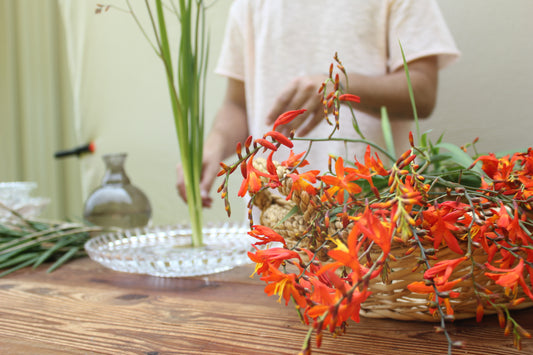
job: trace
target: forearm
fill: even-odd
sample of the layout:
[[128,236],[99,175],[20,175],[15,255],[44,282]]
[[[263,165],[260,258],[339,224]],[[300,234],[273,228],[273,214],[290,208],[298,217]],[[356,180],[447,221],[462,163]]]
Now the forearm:
[[224,100],[216,115],[212,128],[205,141],[204,148],[204,161],[213,161],[220,162],[235,153],[236,144],[239,142],[244,142],[248,135],[248,129],[246,111],[245,91],[244,82],[230,78],[228,81]]
[[[385,106],[391,119],[413,119],[413,114],[405,72],[403,68],[394,72],[379,76],[370,76],[353,73],[348,74],[348,92],[361,97],[361,103],[357,105],[357,108],[362,111],[378,117],[380,116],[381,107]],[[409,64],[409,72],[414,94],[418,116],[422,118],[428,117],[432,112],[435,106],[436,100],[438,79],[436,58],[429,57],[416,61]]]
[[205,152],[216,150],[221,162],[235,153],[236,144],[239,142],[244,142],[248,136],[248,129],[245,110],[242,106],[229,102],[225,102],[218,112],[211,130],[205,142],[204,151]]

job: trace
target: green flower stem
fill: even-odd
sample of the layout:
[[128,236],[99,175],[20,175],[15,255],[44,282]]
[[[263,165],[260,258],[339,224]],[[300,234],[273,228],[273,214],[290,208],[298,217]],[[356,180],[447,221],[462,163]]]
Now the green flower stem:
[[337,138],[333,137],[329,138],[305,138],[295,137],[291,139],[295,141],[301,140],[299,141],[310,141],[314,142],[333,141],[341,141],[347,143],[364,143],[369,145],[378,150],[385,155],[392,161],[394,161],[397,159],[392,155],[385,149],[378,145],[370,141],[363,139],[359,139]]
[[202,200],[200,190],[200,181],[202,164],[203,146],[204,118],[202,97],[204,93],[202,83],[205,76],[205,57],[201,54],[205,52],[203,26],[203,13],[204,9],[201,1],[197,1],[196,18],[190,0],[179,0],[179,15],[181,31],[177,69],[177,76],[175,81],[162,0],[156,0],[156,8],[159,33],[158,41],[160,57],[164,64],[180,152],[181,163],[185,182],[192,233],[192,246],[199,246],[203,245],[202,236]]
[[414,93],[411,81],[409,72],[406,57],[400,41],[399,44],[402,56],[405,74],[406,74],[406,78],[407,82],[409,95],[412,108],[413,112],[413,116],[416,128],[416,132],[417,140],[420,142],[421,137],[420,132],[419,120],[415,102]]

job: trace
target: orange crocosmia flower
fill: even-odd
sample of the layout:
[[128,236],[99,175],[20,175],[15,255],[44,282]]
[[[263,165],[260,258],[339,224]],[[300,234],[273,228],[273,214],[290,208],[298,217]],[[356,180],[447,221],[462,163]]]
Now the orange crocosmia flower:
[[247,176],[243,181],[240,188],[238,192],[238,196],[243,197],[245,196],[247,191],[253,192],[251,193],[257,192],[261,189],[262,185],[261,181],[258,175],[255,171],[248,171]]
[[473,165],[480,161],[482,162],[482,169],[490,178],[494,178],[495,177],[498,170],[499,161],[493,153],[488,154],[490,155],[481,156],[474,161]]
[[355,322],[359,322],[360,320],[359,316],[362,302],[365,302],[371,293],[366,288],[360,292],[357,288],[354,290],[350,298],[343,300],[341,304],[337,306],[324,304],[320,304],[310,307],[306,313],[311,318],[316,319],[320,317],[323,318],[320,330],[330,327],[328,328],[333,332],[338,327],[350,319],[354,320]]
[[282,261],[292,259],[296,259],[301,260],[299,254],[295,251],[283,248],[274,247],[276,248],[271,248],[263,250],[258,249],[253,253],[249,252],[248,254],[252,261],[256,262],[265,263],[274,263],[278,261],[281,263]]
[[383,165],[376,153],[376,160],[371,155],[370,146],[367,146],[364,158],[364,164],[360,163],[356,158],[354,162],[356,168],[355,173],[358,178],[367,180],[371,187],[372,190],[378,197],[379,195],[374,185],[372,177],[376,175],[380,175],[384,176],[388,174]]
[[519,284],[526,294],[533,300],[533,295],[532,291],[525,281],[524,276],[524,260],[520,259],[519,263],[513,268],[507,269],[503,269],[495,267],[488,263],[485,264],[488,269],[497,272],[497,273],[484,272],[486,273],[484,274],[494,280],[498,285],[502,286],[507,289],[514,290]]
[[438,249],[443,239],[451,250],[459,254],[464,254],[459,245],[457,238],[452,232],[460,230],[456,224],[459,218],[463,217],[467,210],[468,205],[462,203],[458,203],[454,201],[446,201],[436,206],[432,206],[423,212],[423,226],[428,229],[434,240],[434,248]]
[[361,291],[358,289],[354,290],[351,297],[349,301],[345,302],[339,307],[338,316],[342,322],[346,322],[349,318],[356,322],[360,322],[360,311],[362,303],[364,303],[371,294],[366,287]]
[[377,155],[376,153],[374,157],[371,156],[371,151],[370,146],[367,146],[364,158],[365,164],[366,167],[373,170],[376,174],[383,176],[387,176],[389,173],[385,168],[378,154]]
[[[412,292],[423,294],[431,294],[435,292],[434,286],[428,285],[423,281],[416,281],[411,283],[406,287]],[[442,285],[436,286],[438,292],[451,291],[462,279],[457,279],[452,281],[447,282]],[[457,297],[458,295],[454,296]]]
[[355,289],[352,293],[350,298],[343,300],[341,304],[337,306],[326,304],[318,304],[310,307],[306,313],[310,317],[316,320],[318,318],[324,318],[320,324],[315,323],[315,327],[319,330],[317,326],[321,325],[320,331],[328,327],[333,332],[335,328],[339,327],[350,319],[354,320],[355,322],[359,322],[359,316],[362,302],[365,302],[368,297],[371,293],[366,288],[363,290]]
[[[428,294],[431,301],[436,301],[435,287],[430,285],[426,285],[424,281],[417,281],[409,284],[407,287],[411,292],[422,294]],[[454,313],[453,309],[450,303],[449,298],[456,298],[461,294],[458,292],[448,292],[450,297],[448,298],[439,297],[438,299],[440,304],[444,303],[446,308],[446,313],[449,315],[453,315]],[[438,292],[444,292],[451,291],[458,283],[462,281],[461,279],[456,279],[456,280],[445,283],[436,287]],[[435,308],[430,309],[431,314],[435,313]]]
[[251,231],[247,233],[253,237],[260,240],[260,242],[257,242],[252,245],[262,245],[267,244],[273,242],[277,242],[282,243],[285,248],[287,246],[284,238],[272,229],[268,227],[260,225],[253,225]]
[[424,275],[424,279],[433,280],[436,285],[442,285],[446,283],[451,275],[454,269],[462,262],[467,259],[465,255],[463,257],[455,259],[448,260],[444,260],[437,263],[427,270],[425,271]]
[[332,269],[334,270],[341,266],[345,266],[351,269],[353,274],[354,282],[356,282],[362,277],[361,272],[361,266],[359,262],[359,251],[362,242],[357,241],[358,234],[353,227],[348,236],[347,245],[341,240],[337,239],[332,239],[336,246],[335,248],[328,251],[328,256],[334,260],[335,262],[324,265],[317,274],[324,274],[328,272]]
[[[497,226],[504,229],[508,232],[508,236],[511,241],[515,243],[519,240],[522,245],[530,245],[530,238],[526,232],[523,229],[520,224],[521,219],[518,214],[518,210],[516,207],[512,218],[508,212],[506,207],[502,204],[498,214],[499,218],[497,222]],[[521,220],[525,220],[526,216],[524,214]]]
[[310,195],[316,195],[316,188],[311,184],[316,182],[316,176],[321,172],[318,170],[311,170],[306,172],[300,173],[293,173],[286,175],[291,178],[293,182],[291,189],[286,199],[289,200],[292,196],[293,191],[306,191]]
[[[327,305],[325,305],[318,304],[312,306],[306,311],[306,315],[313,319],[315,319],[319,317],[321,317],[327,312],[330,310],[331,306]],[[321,330],[327,327],[327,325],[325,321],[324,320]],[[331,317],[330,313],[327,317]]]
[[296,167],[303,167],[307,165],[309,165],[309,163],[307,160],[303,160],[302,162],[301,158],[305,155],[306,151],[299,154],[295,155],[292,149],[290,151],[288,159],[282,162],[281,165],[285,167],[290,169]]
[[[331,196],[335,196],[338,203],[341,204],[344,202],[344,191],[346,191],[350,194],[356,194],[362,191],[361,187],[352,180],[357,179],[357,174],[353,171],[356,169],[350,168],[345,168],[343,159],[340,156],[335,163],[335,170],[336,176],[331,176],[327,175],[319,177],[321,181],[330,186],[326,191]],[[324,195],[323,200],[327,198]]]
[[264,290],[266,294],[270,296],[275,295],[279,295],[278,302],[281,302],[282,297],[285,301],[286,306],[292,297],[300,309],[307,307],[307,301],[300,291],[301,289],[303,292],[303,288],[296,282],[296,276],[294,273],[286,274],[271,266],[270,265],[269,274],[260,278],[267,283]]
[[238,192],[238,196],[244,197],[247,191],[251,193],[255,193],[259,191],[263,184],[260,178],[260,176],[264,177],[270,180],[279,181],[277,174],[271,174],[263,172],[257,169],[253,165],[253,155],[248,160],[246,164],[246,169],[241,170],[245,176]]
[[254,245],[255,252],[248,252],[248,256],[256,265],[254,273],[263,274],[269,270],[269,265],[278,268],[286,260],[293,259],[297,259],[301,261],[299,254],[295,251],[282,248],[270,248],[263,250],[259,249]]
[[267,162],[266,160],[268,174],[264,175],[265,177],[269,179],[268,184],[267,182],[268,187],[273,189],[277,188],[281,186],[281,182],[277,173],[277,169],[276,165],[273,161],[273,154],[274,152],[272,151],[267,158]]
[[278,116],[278,117],[274,123],[273,130],[276,130],[277,126],[283,125],[289,123],[299,115],[306,111],[305,109],[301,109],[299,110],[288,111]]
[[530,176],[530,179],[532,175],[533,176],[533,147],[529,147],[527,152],[523,154],[523,159],[524,159],[522,163],[523,168],[522,169],[522,174]]
[[329,285],[329,280],[325,278],[321,280],[313,278],[312,277],[311,282],[314,291],[310,294],[310,300],[318,304],[332,305],[336,303],[340,296],[339,290],[336,290]]
[[522,187],[520,190],[518,196],[514,199],[518,199],[527,200],[533,197],[533,180],[532,176],[520,175],[518,178],[521,183],[522,183]]
[[354,227],[351,229],[356,233],[360,233],[374,242],[379,246],[386,255],[390,252],[391,244],[395,228],[394,224],[386,220],[382,220],[375,215],[373,211],[366,206],[364,213],[360,217],[354,218]]

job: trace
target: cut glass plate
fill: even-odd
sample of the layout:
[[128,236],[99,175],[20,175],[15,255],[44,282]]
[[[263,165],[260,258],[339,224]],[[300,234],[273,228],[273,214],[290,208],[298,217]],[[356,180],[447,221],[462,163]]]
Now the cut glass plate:
[[140,229],[124,230],[118,232],[102,234],[95,237],[86,242],[85,248],[90,258],[111,269],[118,271],[165,277],[184,277],[211,274],[228,270],[240,265],[251,263],[247,253],[253,249],[251,245],[255,240],[247,234],[250,225],[239,223],[210,224],[203,228],[203,237],[204,247],[191,247],[191,228],[187,225],[183,225]]

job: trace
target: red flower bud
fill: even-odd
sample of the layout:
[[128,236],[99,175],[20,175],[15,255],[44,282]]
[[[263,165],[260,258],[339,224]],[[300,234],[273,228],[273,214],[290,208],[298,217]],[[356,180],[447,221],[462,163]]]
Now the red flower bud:
[[299,110],[287,111],[279,116],[274,123],[273,130],[277,130],[276,129],[279,125],[283,125],[288,123],[290,122],[299,115],[306,111],[305,109],[301,109]]
[[360,103],[361,101],[360,97],[355,95],[349,94],[343,94],[339,96],[339,100],[344,101],[349,101],[357,103]]
[[291,142],[290,139],[281,133],[276,131],[271,131],[267,133],[266,132],[265,137],[269,136],[273,138],[276,141],[283,145],[289,147],[287,148],[292,148],[293,146],[292,140]]
[[262,138],[259,138],[254,141],[255,144],[258,144],[262,146],[267,149],[269,149],[276,152],[277,148],[274,144],[267,140]]

